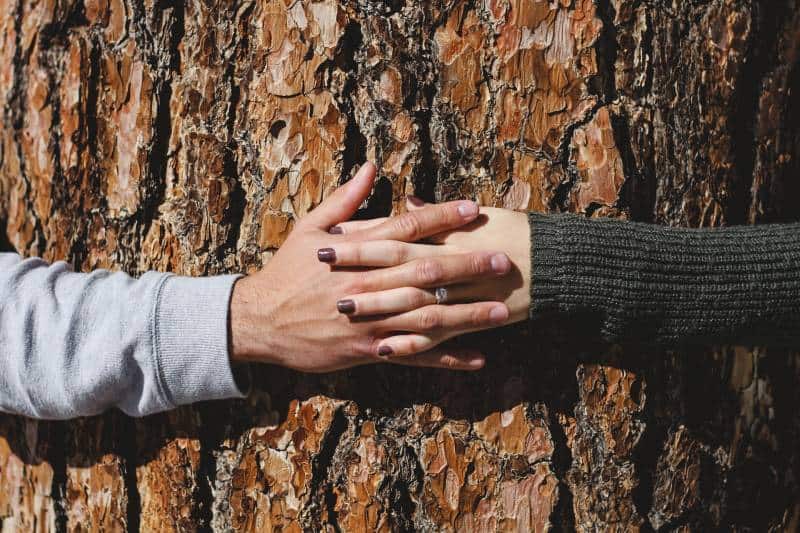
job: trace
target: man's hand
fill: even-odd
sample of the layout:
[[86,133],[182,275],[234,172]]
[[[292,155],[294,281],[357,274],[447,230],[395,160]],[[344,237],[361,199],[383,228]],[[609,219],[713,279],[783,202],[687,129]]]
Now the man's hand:
[[376,167],[366,163],[354,177],[299,222],[290,236],[263,270],[236,282],[231,300],[232,359],[266,362],[310,372],[325,372],[367,363],[384,362],[473,370],[484,366],[483,355],[473,350],[447,350],[434,347],[455,335],[508,323],[509,311],[503,302],[486,301],[438,306],[435,289],[447,286],[453,292],[454,302],[476,282],[499,281],[512,269],[507,255],[486,250],[465,251],[449,246],[412,243],[468,224],[478,217],[478,205],[463,201],[432,206],[375,223],[370,227],[351,234],[342,223],[351,217],[372,189]]
[[[457,229],[444,231],[426,238],[426,242],[440,244],[443,250],[453,254],[468,253],[489,249],[503,252],[512,260],[512,270],[508,275],[498,279],[487,279],[456,287],[449,291],[449,302],[485,301],[489,300],[504,301],[510,310],[510,318],[506,323],[518,322],[527,319],[530,305],[531,254],[531,238],[527,213],[497,208],[481,207],[479,216],[473,221]],[[392,222],[388,217],[373,220],[347,222],[340,225],[341,231],[354,238],[373,238],[380,227]],[[434,204],[426,204],[416,198],[410,198],[406,204],[410,212],[420,213],[431,208]],[[366,298],[372,295],[365,294],[360,296]]]

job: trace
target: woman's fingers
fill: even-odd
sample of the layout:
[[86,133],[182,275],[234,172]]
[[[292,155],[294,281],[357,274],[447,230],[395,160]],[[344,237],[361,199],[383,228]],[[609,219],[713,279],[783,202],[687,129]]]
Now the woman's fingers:
[[462,349],[454,349],[438,348],[422,353],[393,359],[389,358],[386,362],[412,366],[442,368],[453,370],[458,370],[473,371],[481,369],[485,364],[485,356],[476,350]]
[[412,244],[398,241],[384,240],[377,241],[345,241],[333,244],[329,247],[319,249],[317,253],[319,260],[336,266],[381,267],[396,266],[417,259],[442,255],[453,252],[451,248],[443,246],[420,244]]
[[381,217],[379,218],[364,220],[359,220],[343,222],[332,227],[328,231],[332,234],[351,234],[355,232],[362,231],[379,225],[390,219],[387,217]]
[[430,205],[412,212],[408,212],[389,218],[380,224],[351,233],[353,237],[363,240],[398,240],[408,242],[415,242],[430,236],[449,230],[461,227],[477,218],[479,214],[479,208],[477,204],[471,201],[456,201],[439,204]]
[[511,269],[511,262],[504,253],[482,252],[474,252],[416,259],[400,265],[361,273],[357,292],[371,292],[408,286],[426,288],[448,285],[460,282],[506,275]]
[[423,333],[434,339],[438,334],[440,341],[455,335],[503,325],[509,319],[509,309],[503,302],[477,302],[468,304],[438,305],[429,305],[407,312],[376,320],[371,324],[377,332],[402,332]]

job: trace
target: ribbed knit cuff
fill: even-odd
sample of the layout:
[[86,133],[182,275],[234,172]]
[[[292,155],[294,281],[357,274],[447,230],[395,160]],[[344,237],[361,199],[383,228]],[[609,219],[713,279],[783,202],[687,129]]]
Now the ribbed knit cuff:
[[590,219],[570,214],[539,215],[530,214],[532,238],[531,319],[558,312],[560,318],[578,318],[587,337],[597,332],[606,341],[671,346],[686,344],[740,343],[776,346],[800,346],[800,224],[742,226],[714,229],[677,228],[608,219]]
[[162,390],[167,400],[175,406],[201,401],[244,397],[250,392],[250,370],[247,364],[233,365],[229,356],[229,331],[228,324],[229,304],[233,286],[239,275],[229,275],[193,278],[170,275],[164,282],[158,295],[154,324],[155,340],[154,350]]
[[531,295],[530,320],[538,319],[550,316],[559,311],[559,296],[562,288],[563,260],[561,250],[562,244],[561,231],[557,217],[530,212],[529,219],[531,234],[531,268],[532,282],[530,286]]

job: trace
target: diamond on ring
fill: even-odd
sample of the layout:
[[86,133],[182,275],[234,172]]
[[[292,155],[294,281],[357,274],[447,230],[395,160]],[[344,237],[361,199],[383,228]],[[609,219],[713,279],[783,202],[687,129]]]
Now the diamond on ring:
[[435,292],[436,304],[442,304],[446,303],[448,294],[447,289],[443,287],[438,287],[440,288],[436,288]]

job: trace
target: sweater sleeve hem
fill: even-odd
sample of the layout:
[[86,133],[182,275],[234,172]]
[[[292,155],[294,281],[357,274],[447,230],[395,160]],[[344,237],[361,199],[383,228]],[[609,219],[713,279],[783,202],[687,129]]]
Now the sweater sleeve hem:
[[550,316],[558,312],[563,272],[563,255],[561,250],[562,242],[561,230],[557,216],[547,215],[530,212],[529,217],[531,236],[531,302],[529,318],[534,320]]
[[153,328],[155,340],[154,348],[159,384],[169,403],[176,406],[202,401],[246,397],[250,388],[250,374],[248,365],[236,365],[231,362],[229,354],[229,333],[228,320],[230,299],[234,283],[241,275],[229,275],[195,278],[170,275],[164,282],[157,297]]

